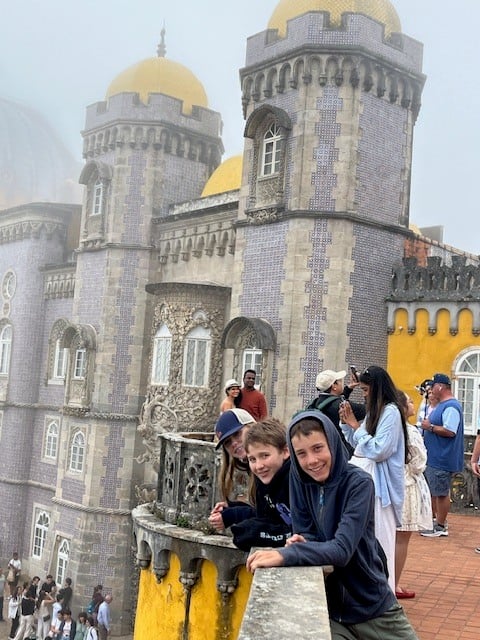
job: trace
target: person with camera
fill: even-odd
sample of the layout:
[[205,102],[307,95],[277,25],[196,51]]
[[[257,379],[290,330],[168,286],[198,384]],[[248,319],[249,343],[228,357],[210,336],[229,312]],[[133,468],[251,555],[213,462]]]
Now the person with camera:
[[[360,384],[356,376],[356,369],[351,366],[352,372],[348,385],[343,384],[346,374],[345,370],[336,371],[328,369],[320,372],[317,376],[316,381],[316,387],[319,392],[318,396],[308,404],[305,410],[315,410],[320,411],[330,419],[337,429],[343,443],[347,450],[349,457],[353,454],[353,448],[344,436],[340,426],[339,410],[342,402],[348,399],[355,388]],[[365,418],[366,410],[364,403],[350,402],[354,416],[360,422]]]

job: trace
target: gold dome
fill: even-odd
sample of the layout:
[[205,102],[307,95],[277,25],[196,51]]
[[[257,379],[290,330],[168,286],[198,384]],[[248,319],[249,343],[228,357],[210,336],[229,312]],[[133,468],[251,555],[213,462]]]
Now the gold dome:
[[210,177],[206,184],[202,193],[202,197],[214,195],[238,189],[241,187],[243,160],[243,155],[237,155],[229,158],[219,165]]
[[192,114],[192,106],[208,107],[208,99],[202,84],[190,70],[184,66],[163,57],[152,57],[139,62],[120,73],[111,83],[106,92],[106,98],[125,92],[134,92],[138,93],[142,102],[147,103],[149,94],[154,93],[161,93],[183,101],[182,111],[186,114]]
[[389,0],[280,0],[270,19],[268,29],[277,29],[281,37],[286,36],[287,21],[308,12],[315,11],[325,11],[329,13],[331,22],[334,26],[339,26],[341,22],[341,15],[346,12],[361,13],[373,18],[385,25],[385,35],[401,31],[401,26],[398,14]]

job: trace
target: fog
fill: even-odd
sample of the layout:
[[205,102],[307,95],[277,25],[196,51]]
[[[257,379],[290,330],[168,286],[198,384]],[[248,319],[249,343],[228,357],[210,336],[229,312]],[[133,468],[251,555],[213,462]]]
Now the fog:
[[[81,135],[86,105],[103,99],[110,81],[122,70],[141,59],[155,55],[163,23],[166,28],[167,57],[188,66],[204,84],[211,108],[221,112],[224,123],[225,158],[241,152],[243,127],[238,70],[243,65],[246,37],[264,29],[277,0],[202,0],[185,0],[181,3],[149,0],[83,0],[77,3],[66,0],[16,0],[15,4],[1,0],[2,18],[0,29],[0,60],[1,96],[35,108],[47,117],[77,159],[81,158]],[[444,241],[474,253],[480,253],[480,234],[476,231],[477,211],[477,183],[480,166],[478,114],[480,110],[480,94],[475,70],[480,51],[478,28],[480,13],[479,0],[457,0],[446,9],[436,0],[393,0],[405,33],[425,44],[424,72],[428,77],[423,96],[423,104],[415,132],[414,163],[410,220],[419,226],[441,225],[445,227]]]

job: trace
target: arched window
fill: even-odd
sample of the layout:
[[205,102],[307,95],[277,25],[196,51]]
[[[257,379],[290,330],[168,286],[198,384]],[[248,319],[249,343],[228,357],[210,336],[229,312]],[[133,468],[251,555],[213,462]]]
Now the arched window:
[[0,332],[0,375],[8,375],[9,371],[11,353],[12,341],[12,329],[11,325],[5,325]]
[[67,572],[69,556],[70,549],[69,540],[63,539],[60,543],[58,548],[56,574],[55,579],[57,584],[63,584],[67,576]]
[[279,173],[281,165],[281,131],[277,124],[272,123],[265,133],[264,133],[261,161],[261,176],[270,176]]
[[36,515],[34,527],[32,553],[33,557],[41,558],[45,545],[46,538],[50,523],[50,517],[48,513],[44,511],[38,511]]
[[457,396],[462,405],[464,414],[465,435],[475,435],[480,427],[480,350],[476,349],[467,352],[462,355],[457,362],[455,370],[455,375],[457,387]]
[[85,448],[85,436],[81,431],[77,431],[74,435],[71,442],[70,453],[70,458],[69,471],[76,473],[82,473],[84,468]]
[[170,368],[171,352],[172,339],[171,334],[167,326],[164,324],[159,328],[154,337],[152,362],[151,385],[168,385]]
[[48,458],[50,460],[56,460],[58,448],[59,428],[58,422],[56,420],[52,420],[47,423],[45,432],[44,449],[44,458]]
[[91,215],[101,215],[103,208],[103,191],[104,187],[101,179],[97,179],[94,186],[93,190],[92,205]]
[[183,383],[185,386],[198,387],[203,387],[208,385],[211,337],[210,330],[202,326],[198,326],[187,334],[184,351],[183,372]]
[[16,277],[14,272],[9,270],[5,275],[3,279],[2,286],[2,293],[5,300],[10,300],[13,296],[15,292],[16,286]]
[[73,373],[73,378],[76,380],[84,380],[86,373],[87,353],[85,348],[81,348],[76,350],[75,355],[75,361]]
[[65,376],[68,358],[68,349],[61,347],[61,339],[57,339],[55,347],[54,363],[53,378],[56,380],[64,380]]

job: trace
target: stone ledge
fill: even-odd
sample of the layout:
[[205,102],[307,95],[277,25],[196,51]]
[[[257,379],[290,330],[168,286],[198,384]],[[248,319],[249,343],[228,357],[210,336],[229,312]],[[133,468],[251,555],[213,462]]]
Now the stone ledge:
[[291,640],[296,637],[305,640],[330,640],[331,636],[324,582],[324,574],[331,572],[332,567],[282,567],[278,568],[257,569],[254,575],[247,606],[237,640]]

